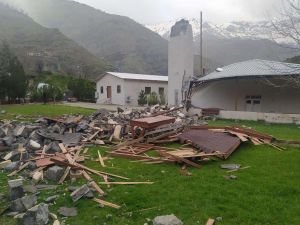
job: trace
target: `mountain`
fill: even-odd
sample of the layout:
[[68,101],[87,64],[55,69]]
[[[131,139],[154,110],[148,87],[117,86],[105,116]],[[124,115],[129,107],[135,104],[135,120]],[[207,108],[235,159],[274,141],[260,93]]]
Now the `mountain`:
[[[274,36],[271,34],[274,34],[274,26],[271,21],[259,21],[255,22],[243,21],[235,21],[227,23],[221,24],[216,24],[209,22],[203,22],[203,32],[208,33],[217,37],[225,39],[238,39],[265,40],[273,40]],[[170,21],[163,23],[152,25],[146,25],[146,27],[152,30],[168,40],[170,33],[170,28],[174,25],[176,21]],[[198,19],[193,18],[188,20],[193,28],[194,37],[198,37],[200,34],[200,23]],[[290,45],[293,43],[292,40],[286,39],[276,40],[281,43]]]
[[76,76],[85,76],[92,79],[105,71],[107,67],[106,64],[102,60],[98,59],[82,47],[62,34],[58,29],[51,29],[45,28],[35,22],[30,18],[24,14],[0,3],[0,40],[8,42],[10,46],[23,64],[26,72],[31,75],[35,75],[39,72],[46,71],[56,72]]
[[65,35],[78,43],[92,53],[98,57],[104,59],[112,64],[116,71],[138,73],[161,74],[167,74],[167,54],[168,42],[164,39],[154,32],[146,28],[142,25],[127,17],[109,14],[77,2],[66,0],[9,0],[40,24],[49,28],[57,28]]
[[[227,65],[235,62],[257,58],[262,59],[282,61],[293,56],[297,55],[297,51],[285,47],[291,46],[293,44],[287,39],[283,39],[277,40],[284,46],[280,46],[272,40],[272,36],[273,26],[271,22],[267,21],[252,22],[240,21],[238,22],[234,22],[218,25],[208,22],[203,23],[203,55],[214,63],[211,64],[219,63],[219,66]],[[176,21],[169,21],[169,22],[153,25],[147,25],[146,27],[156,32],[166,39],[169,39],[171,25],[172,26]],[[195,54],[199,54],[200,44],[200,24],[198,19],[190,19],[189,21],[193,28],[195,44]]]

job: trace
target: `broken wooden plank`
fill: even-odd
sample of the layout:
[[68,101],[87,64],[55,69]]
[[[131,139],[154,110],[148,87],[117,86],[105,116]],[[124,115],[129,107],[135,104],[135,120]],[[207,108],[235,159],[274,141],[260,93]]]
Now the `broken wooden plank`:
[[[58,183],[61,184],[62,184],[68,175],[71,169],[71,168],[72,167],[68,166],[65,171],[63,175],[60,179]],[[71,164],[75,164],[74,163],[78,157],[81,151],[81,149],[79,149],[76,153]]]
[[120,144],[113,147],[112,149],[119,149],[121,147],[134,144],[136,143],[140,143],[140,142],[144,141],[145,138],[143,137],[141,137],[139,138],[127,141],[124,142]]
[[99,182],[97,183],[106,185],[108,184],[115,185],[113,184],[118,185],[131,185],[146,184],[152,184],[155,182]]
[[0,162],[0,169],[4,168],[11,163],[11,160],[5,160],[7,161]]
[[112,177],[121,178],[119,179],[129,180],[129,178],[113,174],[101,171],[96,171],[98,170],[91,169],[87,167],[77,163],[74,164],[75,166],[88,171],[95,174],[103,177],[105,175]]
[[99,161],[102,167],[106,167],[105,166],[103,159],[99,150],[98,151],[98,155]]
[[93,200],[98,203],[105,206],[111,207],[117,209],[121,208],[121,206],[108,202],[100,199],[94,198]]
[[88,184],[91,186],[96,189],[96,190],[102,197],[105,193],[98,185],[95,181],[92,181]]
[[206,224],[207,225],[214,225],[215,221],[214,219],[209,218]]
[[19,167],[19,169],[14,171],[6,176],[10,177],[16,175],[16,174],[26,168],[29,164],[29,162],[26,162],[26,163]]

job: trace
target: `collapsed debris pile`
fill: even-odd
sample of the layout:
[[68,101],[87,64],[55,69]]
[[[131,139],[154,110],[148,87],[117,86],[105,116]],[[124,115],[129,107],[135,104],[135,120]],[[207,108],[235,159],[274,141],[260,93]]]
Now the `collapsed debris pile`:
[[[67,178],[74,179],[82,177],[86,180],[86,184],[72,189],[70,196],[74,202],[86,197],[91,198],[98,204],[118,209],[121,206],[104,200],[105,193],[100,185],[123,184],[152,184],[152,182],[127,182],[117,180],[126,180],[130,178],[109,173],[103,171],[105,167],[105,159],[98,150],[98,158],[102,171],[93,169],[84,165],[85,155],[88,151],[87,146],[102,145],[110,146],[109,156],[133,159],[148,164],[171,163],[181,164],[184,168],[188,166],[200,168],[202,161],[207,161],[212,157],[227,158],[237,149],[241,142],[250,140],[255,144],[268,144],[280,148],[272,143],[273,137],[252,130],[239,127],[214,127],[208,126],[197,116],[189,117],[182,113],[180,108],[170,108],[156,106],[144,110],[126,111],[119,109],[117,113],[101,109],[89,116],[64,116],[60,118],[40,118],[34,122],[6,121],[0,122],[0,168],[8,172],[8,178],[21,174],[31,180],[32,184],[37,185],[43,180],[51,181],[61,185]],[[28,221],[39,219],[38,213],[45,215],[39,224],[46,224],[48,220],[48,205],[37,205],[36,196],[24,196],[22,180],[12,180],[9,184],[12,202],[10,208],[11,212],[24,224]],[[163,146],[163,144],[177,142],[183,144],[177,149]],[[98,183],[91,177],[92,174],[101,177],[104,182]],[[151,156],[147,153],[151,151],[155,152],[157,156]],[[95,191],[99,197],[94,196]]]

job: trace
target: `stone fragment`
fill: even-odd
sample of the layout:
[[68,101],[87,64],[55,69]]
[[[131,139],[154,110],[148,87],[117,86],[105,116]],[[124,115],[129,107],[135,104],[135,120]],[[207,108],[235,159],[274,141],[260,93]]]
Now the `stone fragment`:
[[113,137],[114,140],[120,140],[121,131],[122,127],[121,125],[116,125],[114,130]]
[[11,212],[4,214],[9,217],[14,217],[20,213],[18,212]]
[[73,207],[73,208],[64,207],[60,207],[58,211],[59,214],[66,217],[72,217],[77,216],[78,212],[77,214],[77,209]]
[[59,146],[59,143],[55,141],[53,142],[51,142],[47,147],[45,151],[47,154],[54,154],[58,152],[61,152],[61,150]]
[[51,167],[46,171],[45,175],[46,179],[53,181],[58,182],[64,173],[64,169],[63,168],[56,165]]
[[29,161],[29,163],[27,167],[30,171],[32,171],[36,169],[37,167],[35,162],[33,161]]
[[9,199],[11,200],[15,200],[24,196],[23,184],[23,180],[21,179],[17,179],[15,180],[10,180],[8,181],[9,191]]
[[25,212],[26,210],[26,209],[23,204],[21,198],[18,198],[18,199],[11,201],[10,206],[11,207],[9,207],[11,211],[16,212]]
[[37,191],[37,190],[36,186],[32,185],[25,185],[24,187],[24,191],[28,193],[36,193]]
[[41,171],[37,171],[33,173],[32,178],[33,183],[36,184],[41,180],[43,176],[43,172]]
[[15,137],[11,135],[12,136],[7,136],[2,139],[3,143],[7,146],[9,147],[12,146],[13,142],[14,144],[15,138]]
[[25,128],[25,126],[23,125],[18,125],[14,130],[13,132],[15,137],[16,136],[17,138],[17,136],[21,136]]
[[92,190],[88,190],[90,191],[88,192],[83,196],[86,198],[90,199],[94,198],[94,194]]
[[237,164],[223,164],[219,166],[223,169],[227,169],[232,170],[239,169],[241,165]]
[[89,188],[86,184],[84,185],[72,192],[70,196],[71,196],[72,200],[75,202],[77,201],[84,196],[91,190]]
[[37,204],[37,196],[35,195],[28,195],[26,196],[25,196],[21,198],[22,202],[22,203],[27,211],[29,209],[31,208],[35,205]]
[[34,150],[38,150],[41,149],[41,145],[37,142],[33,140],[30,140],[29,143],[29,147]]
[[40,204],[35,206],[30,209],[24,214],[22,218],[19,219],[19,225],[46,225],[49,221],[49,214],[48,205],[43,203]]
[[19,167],[20,163],[19,161],[15,162],[12,162],[6,166],[5,166],[4,170],[8,172],[11,171],[15,170]]
[[59,196],[60,195],[53,195],[55,196],[51,196],[45,199],[45,202],[48,203],[54,202]]
[[153,225],[183,225],[183,222],[176,217],[176,216],[172,214],[173,215],[169,215],[159,216],[155,217],[153,221]]

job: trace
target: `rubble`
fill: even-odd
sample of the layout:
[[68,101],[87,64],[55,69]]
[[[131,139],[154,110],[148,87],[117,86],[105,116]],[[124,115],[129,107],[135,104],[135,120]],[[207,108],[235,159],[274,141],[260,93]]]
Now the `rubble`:
[[49,220],[49,214],[48,205],[43,203],[40,204],[35,206],[30,209],[20,218],[19,219],[19,224],[22,225],[34,225],[32,224],[39,225],[44,225],[48,224]]
[[51,167],[45,172],[45,177],[49,180],[58,182],[62,176],[64,172],[64,169],[61,167],[56,165]]
[[23,179],[18,179],[14,180],[10,180],[8,181],[9,191],[9,199],[11,200],[15,200],[24,196],[23,181]]
[[158,216],[153,219],[153,225],[183,225],[183,222],[176,217],[176,216],[172,214],[173,215]]
[[70,195],[73,201],[75,202],[77,201],[88,193],[90,190],[87,185],[84,185],[82,186],[71,193],[71,195]]
[[77,209],[73,207],[72,208],[64,207],[60,207],[58,211],[59,214],[66,217],[72,217],[77,216],[78,212],[77,214]]
[[[176,108],[170,108],[162,106],[155,106],[139,110],[118,110],[118,112],[110,112],[102,108],[89,116],[64,116],[60,118],[41,118],[33,122],[5,121],[0,123],[0,169],[10,172],[9,177],[21,175],[27,180],[31,180],[32,185],[23,186],[23,179],[9,180],[9,193],[12,211],[24,212],[23,216],[18,216],[21,224],[29,224],[34,222],[45,225],[48,221],[48,206],[42,203],[36,206],[36,195],[24,196],[24,191],[31,193],[47,190],[54,190],[59,185],[74,179],[83,178],[87,181],[80,187],[68,187],[72,191],[70,198],[75,202],[83,198],[90,198],[99,205],[118,209],[122,206],[104,200],[106,194],[101,186],[122,185],[150,184],[154,182],[122,182],[130,178],[105,172],[107,165],[105,161],[108,156],[126,158],[146,164],[157,164],[164,163],[179,164],[181,168],[181,173],[187,176],[193,175],[185,169],[189,166],[201,169],[202,163],[216,157],[226,160],[238,147],[242,142],[251,141],[254,145],[265,144],[281,149],[273,142],[274,138],[247,128],[222,126],[208,126],[196,115],[189,117],[183,112],[182,107]],[[107,150],[107,155],[97,152],[100,170],[92,169],[82,164],[89,156],[85,147],[103,145]],[[174,215],[154,218],[155,224],[182,224],[181,220],[176,220]],[[64,216],[77,216],[77,209],[61,207],[58,212]],[[240,169],[240,165],[232,164],[225,164],[220,167],[225,168],[231,172]],[[182,144],[178,149],[166,147],[162,144],[174,142]],[[101,177],[104,182],[95,182],[90,174]],[[48,203],[53,202],[59,196],[55,195],[44,200]],[[46,185],[48,180],[58,185]],[[229,175],[228,179],[235,179],[234,175]],[[167,223],[174,219],[175,223]]]

